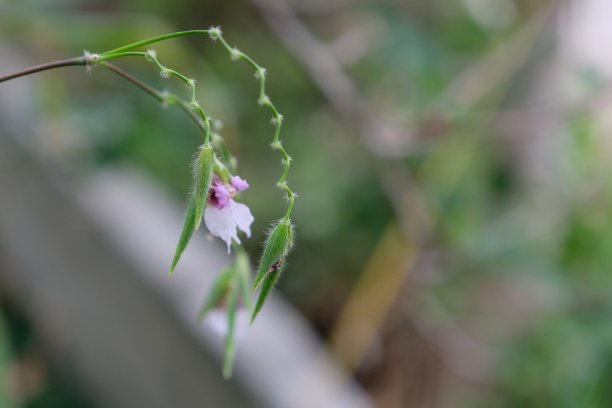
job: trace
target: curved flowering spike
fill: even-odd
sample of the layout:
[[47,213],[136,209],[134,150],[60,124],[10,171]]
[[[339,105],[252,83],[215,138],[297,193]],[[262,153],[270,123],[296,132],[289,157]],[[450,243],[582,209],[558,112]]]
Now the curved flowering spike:
[[[8,75],[0,76],[0,83],[15,78],[55,68],[70,66],[86,66],[89,71],[94,64],[101,66],[129,81],[152,96],[164,106],[174,105],[182,109],[204,134],[204,143],[195,162],[193,189],[188,201],[182,230],[170,270],[171,275],[194,232],[199,228],[203,216],[211,233],[225,240],[229,250],[232,239],[239,244],[238,229],[249,236],[253,217],[248,207],[233,200],[235,194],[250,187],[246,181],[229,173],[235,171],[237,161],[229,152],[221,136],[215,133],[220,127],[196,100],[196,81],[163,64],[158,60],[156,51],[152,49],[143,52],[136,49],[178,37],[196,35],[207,35],[214,41],[218,41],[229,53],[232,60],[242,60],[255,69],[255,76],[259,83],[258,103],[271,111],[274,136],[270,147],[281,154],[283,169],[277,184],[288,200],[287,210],[282,220],[273,227],[266,242],[254,287],[262,287],[252,315],[253,320],[264,303],[271,290],[278,280],[286,262],[286,258],[293,244],[293,229],[290,219],[296,195],[289,186],[287,180],[291,159],[280,140],[280,134],[283,117],[266,93],[266,70],[245,53],[227,43],[220,27],[211,27],[205,30],[193,30],[176,32],[153,37],[115,48],[99,54],[86,52],[83,56],[44,64],[24,69]],[[243,248],[237,247],[238,255],[235,268],[223,273],[211,298],[214,301],[221,299],[226,307],[227,329],[224,375],[230,376],[235,353],[234,334],[238,311],[245,312],[244,308],[240,308],[240,301],[250,310],[250,266]],[[142,57],[157,66],[162,77],[175,77],[187,85],[191,98],[187,100],[169,92],[157,90],[128,72],[107,62],[114,59],[135,56]],[[223,162],[217,158],[210,143],[211,138]],[[218,180],[213,189],[214,177]]]

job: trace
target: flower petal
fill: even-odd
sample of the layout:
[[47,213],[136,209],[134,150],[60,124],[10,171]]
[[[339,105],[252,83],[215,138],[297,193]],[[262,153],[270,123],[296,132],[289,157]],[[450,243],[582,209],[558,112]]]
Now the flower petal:
[[229,205],[233,212],[233,216],[237,227],[245,233],[249,238],[251,235],[251,225],[254,220],[254,218],[248,207],[244,204],[236,202],[233,200],[231,200]]
[[214,183],[212,189],[211,187],[212,193],[212,197],[211,204],[218,209],[223,209],[231,198],[230,192],[226,186],[223,183],[219,182],[218,183]]
[[249,185],[247,181],[236,175],[230,180],[231,185],[237,190],[235,191],[243,191],[249,188]]
[[231,240],[233,239],[238,243],[240,243],[237,233],[236,227],[237,225],[234,217],[233,204],[232,206],[233,200],[229,200],[229,205],[221,209],[211,206],[206,208],[204,212],[204,217],[205,223],[210,233],[220,238],[226,242],[229,254],[230,250]]

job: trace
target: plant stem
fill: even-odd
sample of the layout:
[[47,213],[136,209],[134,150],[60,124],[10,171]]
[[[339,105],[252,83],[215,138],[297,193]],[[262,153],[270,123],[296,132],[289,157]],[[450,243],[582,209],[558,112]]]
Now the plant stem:
[[131,82],[142,90],[154,97],[157,101],[164,103],[178,105],[196,124],[196,125],[206,132],[206,129],[199,119],[190,108],[189,104],[172,94],[165,94],[145,83],[131,74],[116,66],[110,63],[104,61],[99,63],[102,66],[108,69],[112,72]]
[[0,83],[16,78],[47,70],[63,67],[72,66],[82,66],[88,64],[83,56],[64,60],[55,61],[34,66],[3,76],[0,76]]
[[155,89],[149,85],[143,82],[131,74],[112,64],[107,62],[100,62],[99,64],[104,67],[108,69],[118,75],[131,82],[144,91],[152,96],[159,101],[163,103],[164,98],[159,91]]
[[154,43],[182,36],[197,35],[209,35],[209,30],[191,30],[187,31],[177,32],[173,33],[154,37],[130,44],[111,50],[105,52],[101,54],[101,56],[129,51],[130,50]]

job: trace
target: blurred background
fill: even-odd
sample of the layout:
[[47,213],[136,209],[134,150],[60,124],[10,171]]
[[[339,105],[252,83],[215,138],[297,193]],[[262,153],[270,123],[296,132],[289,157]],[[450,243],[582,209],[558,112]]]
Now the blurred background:
[[[612,407],[612,236],[611,133],[612,5],[608,0],[381,0],[242,0],[229,2],[181,0],[0,0],[0,75],[36,63],[82,55],[83,49],[99,52],[160,33],[221,25],[227,39],[268,69],[270,96],[285,117],[284,144],[294,159],[289,179],[299,196],[294,213],[298,241],[278,290],[287,300],[269,308],[298,310],[293,315],[316,341],[328,367],[365,407]],[[128,269],[148,268],[149,274],[135,273],[130,285],[147,293],[147,302],[130,302],[125,329],[149,320],[153,339],[182,331],[179,317],[163,311],[167,325],[157,322],[155,313],[181,298],[180,290],[159,300],[151,276],[164,278],[178,230],[160,228],[149,235],[132,230],[132,246],[116,241],[105,218],[95,215],[116,205],[109,195],[118,171],[136,172],[170,198],[177,226],[190,182],[189,162],[200,141],[197,129],[176,109],[162,110],[153,99],[105,70],[72,67],[0,85],[0,371],[0,407],[146,406],[137,398],[147,392],[116,388],[116,401],[101,399],[99,386],[132,363],[95,374],[66,349],[96,356],[101,337],[76,335],[81,327],[45,314],[69,298],[67,309],[90,311],[84,318],[94,327],[105,312],[90,303],[100,277],[87,267],[75,267],[79,277],[91,279],[79,287],[72,276],[55,277],[48,265],[72,264],[74,254],[114,272],[122,270],[109,254],[131,259]],[[223,134],[251,188],[242,199],[255,214],[254,235],[245,245],[256,260],[267,226],[284,212],[284,200],[273,184],[280,172],[278,158],[269,148],[273,130],[267,112],[257,106],[257,87],[249,67],[230,61],[225,51],[205,38],[192,37],[155,45],[161,61],[197,79],[201,104],[224,122]],[[264,394],[285,388],[285,384],[260,378],[259,395],[246,385],[276,352],[264,344],[253,359],[238,360],[238,379],[222,384],[219,362],[213,358],[203,362],[212,372],[207,379],[191,377],[205,391],[227,388],[227,399],[196,405],[176,399],[170,406],[271,406]],[[163,81],[153,67],[141,60],[126,59],[116,63],[156,87],[185,92],[180,83]],[[121,304],[138,291],[112,287],[127,271],[105,281],[112,296],[102,302]],[[113,209],[116,223],[128,229],[147,208],[160,205],[143,192],[145,207],[125,217]],[[278,340],[303,333],[271,320],[264,334]],[[50,248],[68,236],[80,249],[61,254]],[[195,347],[182,349],[185,361],[203,360]],[[223,263],[223,247],[202,241],[204,245]],[[304,395],[298,393],[276,406],[298,406]],[[212,276],[219,271],[204,261],[194,268]],[[84,233],[106,244],[85,246]],[[157,252],[159,235],[173,243]],[[145,371],[156,372],[163,367],[153,360]],[[289,379],[296,366],[278,368]],[[72,210],[74,203],[90,203],[87,210]],[[158,259],[146,267],[132,259]],[[174,379],[180,383],[191,375],[188,370]],[[166,361],[175,361],[174,348],[169,348]],[[249,348],[248,331],[239,346]],[[206,285],[194,289],[204,297]],[[97,189],[102,176],[106,190]]]

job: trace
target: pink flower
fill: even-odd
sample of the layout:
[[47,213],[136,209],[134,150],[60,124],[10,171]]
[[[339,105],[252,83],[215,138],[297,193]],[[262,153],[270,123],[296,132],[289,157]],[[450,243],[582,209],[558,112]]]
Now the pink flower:
[[231,180],[231,184],[236,190],[237,191],[243,191],[249,188],[249,184],[243,179],[238,176],[234,176]]
[[231,192],[225,184],[215,175],[212,180],[209,195],[209,203],[213,206],[218,209],[223,209],[232,196]]
[[210,205],[204,210],[204,220],[207,227],[211,234],[220,238],[226,242],[229,254],[232,239],[238,243],[241,242],[237,234],[239,230],[243,231],[249,238],[251,234],[250,227],[254,220],[249,208],[244,204],[236,202],[233,198],[238,191],[243,191],[249,187],[248,183],[238,176],[234,176],[231,180],[231,186],[225,185],[218,177],[214,176],[209,194],[209,201]]

